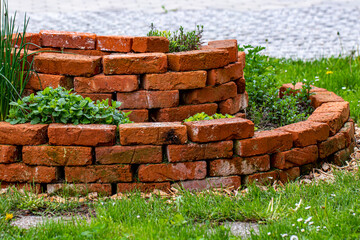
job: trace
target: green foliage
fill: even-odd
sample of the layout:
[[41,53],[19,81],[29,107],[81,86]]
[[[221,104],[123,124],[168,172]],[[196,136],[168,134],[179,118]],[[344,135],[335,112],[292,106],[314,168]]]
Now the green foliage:
[[[15,19],[16,15],[13,17],[9,17],[7,5],[8,7],[7,1],[0,1],[0,64],[0,121],[5,120],[10,108],[9,104],[11,101],[15,101],[20,98],[29,79],[32,73],[32,62],[27,61],[29,54],[28,47],[30,43],[26,43],[25,35],[28,22],[28,20],[25,15],[23,26],[23,32],[19,34],[15,25]],[[18,47],[13,49],[15,43],[17,43]]]
[[311,86],[311,81],[303,81],[303,88],[298,94],[288,94],[281,98],[278,97],[280,84],[278,83],[276,70],[279,68],[279,60],[270,58],[266,55],[262,55],[261,51],[265,49],[264,47],[254,47],[249,45],[239,48],[240,51],[247,51],[246,60],[246,86],[249,97],[249,108],[248,115],[253,122],[262,129],[273,128],[289,124],[300,121],[305,120],[312,111],[310,104],[309,98]]
[[203,112],[199,113],[198,113],[184,120],[184,122],[198,121],[205,120],[221,119],[228,118],[233,118],[234,116],[227,114],[224,115],[219,113],[215,113],[214,115],[210,116]]
[[195,50],[199,49],[200,45],[201,45],[201,41],[203,30],[203,26],[197,25],[195,30],[188,32],[184,32],[184,29],[181,25],[178,30],[171,33],[170,31],[160,31],[156,29],[153,23],[152,23],[150,27],[151,28],[147,35],[148,36],[160,36],[168,38],[170,42],[169,47],[169,51],[172,52],[177,52]]
[[44,123],[55,123],[90,124],[114,124],[116,125],[131,122],[128,117],[129,113],[124,113],[116,109],[121,105],[122,103],[113,101],[110,107],[107,100],[99,101],[95,103],[89,98],[84,98],[79,95],[71,93],[71,90],[67,90],[61,87],[55,89],[48,87],[43,90],[31,95],[10,103],[12,107],[6,121],[14,124],[30,122],[31,124]]

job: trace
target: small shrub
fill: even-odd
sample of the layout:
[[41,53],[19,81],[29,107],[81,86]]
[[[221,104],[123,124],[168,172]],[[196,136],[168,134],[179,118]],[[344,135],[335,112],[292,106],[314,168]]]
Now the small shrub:
[[154,24],[151,24],[151,28],[147,36],[160,36],[168,38],[170,42],[169,47],[169,51],[172,52],[177,52],[195,50],[199,49],[200,45],[201,45],[201,41],[203,30],[203,26],[197,25],[195,30],[188,32],[184,33],[184,29],[181,25],[178,30],[171,33],[170,31],[160,31],[155,28]]
[[184,120],[184,122],[197,121],[207,120],[220,119],[229,118],[233,118],[234,116],[228,114],[222,115],[224,114],[215,113],[214,115],[210,116],[203,112],[199,113],[198,113]]
[[31,124],[44,123],[71,123],[76,125],[79,124],[112,124],[116,125],[126,123],[131,123],[128,117],[130,113],[124,113],[116,109],[122,104],[118,102],[113,101],[110,107],[107,100],[99,101],[96,103],[89,98],[84,98],[79,95],[71,93],[71,90],[66,90],[61,87],[54,89],[50,87],[44,88],[44,90],[18,100],[18,101],[9,103],[12,107],[6,121],[12,124],[25,123],[30,122]]

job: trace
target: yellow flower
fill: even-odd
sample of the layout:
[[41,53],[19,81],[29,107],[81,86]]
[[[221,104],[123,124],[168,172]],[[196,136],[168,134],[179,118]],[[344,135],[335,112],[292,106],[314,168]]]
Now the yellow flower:
[[5,220],[9,221],[10,220],[13,218],[13,214],[6,213],[6,215]]
[[331,71],[327,71],[326,74],[328,75],[329,74],[333,74],[333,72]]

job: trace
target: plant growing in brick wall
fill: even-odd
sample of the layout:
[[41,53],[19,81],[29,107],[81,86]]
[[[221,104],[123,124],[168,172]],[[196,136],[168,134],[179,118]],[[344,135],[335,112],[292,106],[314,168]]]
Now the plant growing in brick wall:
[[233,118],[234,116],[227,114],[224,115],[219,113],[216,113],[210,116],[207,114],[203,112],[199,113],[198,113],[184,120],[184,122],[198,121],[205,120],[221,119],[228,118]]
[[160,31],[156,29],[153,23],[152,23],[150,27],[151,28],[147,35],[148,36],[160,36],[168,38],[170,42],[169,48],[169,52],[177,52],[195,50],[199,49],[201,45],[201,41],[203,30],[203,26],[197,25],[195,30],[188,32],[184,32],[184,28],[181,26],[178,28],[180,29],[173,32],[167,31]]
[[115,124],[132,123],[127,116],[132,112],[125,113],[116,109],[122,104],[119,102],[113,101],[110,107],[107,100],[99,101],[96,103],[89,98],[84,98],[79,95],[71,93],[71,90],[66,90],[61,87],[55,89],[48,87],[44,90],[18,100],[18,101],[9,103],[12,107],[6,121],[12,124],[24,123],[29,122],[32,124],[43,123],[57,123],[88,124],[96,123],[97,124]]

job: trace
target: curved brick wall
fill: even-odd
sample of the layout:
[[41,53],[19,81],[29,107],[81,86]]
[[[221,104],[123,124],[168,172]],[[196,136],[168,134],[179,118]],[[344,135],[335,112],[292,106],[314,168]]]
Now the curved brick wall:
[[[242,118],[235,118],[183,123],[179,122],[157,122],[125,124],[119,126],[118,135],[116,126],[106,125],[23,124],[13,125],[4,122],[0,122],[0,174],[1,188],[16,183],[22,185],[35,182],[37,188],[52,192],[62,188],[65,181],[75,183],[77,187],[108,194],[135,189],[146,191],[156,188],[166,190],[173,186],[181,185],[187,189],[202,189],[210,187],[231,186],[237,187],[253,181],[263,183],[278,180],[285,182],[299,177],[302,171],[311,169],[322,161],[330,161],[340,164],[349,157],[355,147],[354,124],[349,117],[349,103],[327,90],[313,87],[311,101],[316,110],[307,120],[269,131],[254,132],[254,124],[249,120]],[[97,75],[93,77],[75,77],[75,89],[77,81],[91,82],[101,89],[110,87],[113,91],[118,82],[124,88],[133,89],[129,94],[136,94],[136,104],[141,105],[141,111],[149,111],[143,107],[141,97],[144,93],[146,100],[163,93],[164,104],[174,104],[172,96],[178,94],[182,95],[183,103],[192,104],[175,107],[175,113],[171,112],[172,107],[157,109],[159,116],[162,111],[169,116],[183,116],[180,109],[195,106],[203,111],[205,105],[213,105],[202,99],[219,99],[221,89],[226,88],[224,96],[229,97],[229,89],[234,89],[235,97],[219,102],[214,100],[216,107],[234,110],[238,104],[239,89],[245,90],[244,86],[233,83],[228,69],[235,65],[231,64],[219,69],[207,71],[166,72],[162,74],[163,78],[154,78],[166,83],[159,83],[158,91],[148,90],[139,90],[140,86],[149,86],[143,82],[153,79],[154,74],[141,74],[141,84],[137,86],[134,80],[122,80],[134,78],[133,75],[116,75],[114,81],[107,80],[108,75]],[[230,58],[235,56],[232,51],[211,49],[167,55],[167,61],[172,58],[177,59],[173,65],[176,70],[196,70],[190,68],[194,66],[204,68],[208,58],[212,69],[218,62],[214,56],[219,53]],[[63,82],[72,82],[64,71],[73,67],[73,62],[68,59],[68,54],[50,54],[37,55],[34,62],[37,69],[53,69],[67,76],[47,75],[55,79],[68,79]],[[127,54],[122,57],[115,55],[107,60],[111,63],[108,67],[109,72],[132,69],[136,65],[127,55],[131,58],[135,55],[151,62],[166,58],[166,55],[142,54]],[[175,86],[184,86],[183,79],[194,79],[192,75],[200,72],[208,77],[204,80],[208,86],[194,90],[169,90]],[[163,48],[156,45],[165,39],[140,38],[143,44],[138,49],[150,51],[155,41],[156,52]],[[90,45],[91,40],[76,37],[76,41],[65,41],[67,47],[74,47],[80,41],[80,46],[95,48],[96,42]],[[285,83],[280,90],[280,97],[289,87],[293,93],[301,88],[301,84],[293,85]],[[54,37],[43,46],[59,47],[60,37]],[[111,44],[99,43],[102,38],[97,37],[97,46],[107,46],[100,50],[111,49]],[[118,68],[119,61],[123,64],[130,62],[127,68]],[[136,38],[124,39],[136,46]],[[104,58],[101,62],[105,72],[107,62]],[[87,72],[83,69],[74,68],[73,72]],[[182,82],[178,84],[169,83],[170,79]],[[81,66],[95,66],[85,61]],[[121,51],[133,49],[124,45]],[[212,43],[218,47],[224,41]],[[209,79],[226,79],[225,83],[221,80],[210,81]],[[241,74],[245,63],[241,63]],[[99,51],[93,49],[80,51]],[[181,76],[188,73],[189,78]],[[55,34],[46,32],[46,36]],[[193,65],[188,63],[196,59]],[[188,80],[188,84],[197,84]],[[91,88],[91,84],[83,90]],[[122,42],[124,37],[118,37]],[[79,55],[69,55],[73,58]],[[89,56],[79,56],[85,59]]]

